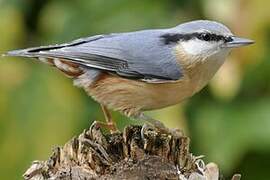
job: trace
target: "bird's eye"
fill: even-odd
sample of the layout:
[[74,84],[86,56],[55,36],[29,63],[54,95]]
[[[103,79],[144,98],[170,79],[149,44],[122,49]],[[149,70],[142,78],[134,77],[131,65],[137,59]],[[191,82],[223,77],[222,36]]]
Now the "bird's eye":
[[229,42],[233,41],[233,38],[231,36],[228,36],[224,37],[224,39],[225,42]]
[[207,33],[202,33],[199,37],[199,39],[206,41],[210,41],[211,39],[211,35]]

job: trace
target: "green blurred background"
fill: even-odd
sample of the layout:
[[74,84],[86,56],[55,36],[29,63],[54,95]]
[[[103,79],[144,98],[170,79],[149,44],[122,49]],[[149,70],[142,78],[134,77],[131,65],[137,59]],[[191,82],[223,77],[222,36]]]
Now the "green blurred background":
[[[207,162],[212,161],[218,163],[225,177],[230,177],[233,173],[240,172],[245,180],[262,179],[269,179],[270,161],[270,23],[269,0],[156,0],[134,1],[116,0],[0,0],[0,53],[13,49],[31,46],[46,45],[68,41],[81,37],[104,33],[130,31],[149,28],[158,28],[171,27],[183,22],[196,19],[210,19],[219,21],[230,27],[235,34],[256,40],[256,44],[249,47],[234,50],[223,66],[208,86],[192,98],[179,105],[148,113],[154,117],[163,120],[167,126],[182,128],[192,139],[191,149],[197,155],[204,154]],[[72,137],[88,127],[93,120],[104,120],[99,106],[80,89],[73,87],[71,80],[67,78],[60,72],[34,60],[18,58],[0,58],[0,179],[20,179],[23,173],[33,160],[37,159],[44,160],[50,156],[52,147],[63,144]],[[121,129],[125,124],[138,122],[128,120],[119,114],[113,113],[118,125]]]

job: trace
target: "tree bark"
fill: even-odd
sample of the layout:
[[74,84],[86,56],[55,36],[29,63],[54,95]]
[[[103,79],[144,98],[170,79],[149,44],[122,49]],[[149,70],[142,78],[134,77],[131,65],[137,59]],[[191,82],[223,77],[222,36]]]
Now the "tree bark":
[[[219,180],[219,171],[217,165],[213,163],[205,165],[201,156],[194,156],[189,151],[189,138],[180,133],[177,137],[167,134],[163,134],[152,129],[147,128],[144,132],[141,126],[129,126],[124,129],[123,133],[104,134],[95,122],[90,128],[68,142],[62,147],[55,148],[51,157],[46,161],[34,161],[29,169],[25,173],[23,177],[28,180],[58,179],[69,180],[92,180],[99,179],[103,180],[112,179],[118,180],[123,179],[139,180],[144,179],[149,180],[154,179],[169,180],[167,179],[194,180]],[[236,180],[240,180],[240,175],[236,175],[231,179]]]

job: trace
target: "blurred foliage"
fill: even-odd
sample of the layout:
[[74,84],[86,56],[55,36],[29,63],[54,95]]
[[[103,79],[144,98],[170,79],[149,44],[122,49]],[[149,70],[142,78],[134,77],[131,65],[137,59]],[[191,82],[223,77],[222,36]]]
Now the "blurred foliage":
[[[212,19],[222,22],[230,27],[236,34],[257,40],[255,45],[234,51],[208,87],[189,100],[179,105],[149,113],[156,118],[164,120],[169,127],[181,127],[192,139],[192,150],[197,154],[205,154],[207,160],[218,163],[226,178],[235,172],[241,172],[245,180],[252,179],[268,179],[270,147],[270,25],[269,0],[200,0],[196,1],[186,0],[147,0],[143,1],[107,0],[79,0],[75,1],[59,0],[0,0],[0,52],[18,48],[64,42],[84,36],[113,32],[129,31],[150,28],[161,28],[174,26],[185,21],[196,19]],[[103,120],[99,106],[81,90],[72,86],[72,81],[56,70],[33,60],[18,58],[1,58],[0,65],[0,179],[20,179],[23,172],[33,159],[46,159],[51,152],[51,147],[57,144],[61,145],[73,136],[89,126],[92,120]],[[131,121],[115,112],[114,117],[121,128],[126,124],[139,122]]]

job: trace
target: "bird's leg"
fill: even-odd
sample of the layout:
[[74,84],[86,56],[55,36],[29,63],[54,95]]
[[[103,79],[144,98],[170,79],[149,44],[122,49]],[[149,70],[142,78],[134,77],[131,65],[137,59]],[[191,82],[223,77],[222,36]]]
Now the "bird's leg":
[[[139,119],[144,121],[151,125],[157,130],[162,133],[167,134],[174,135],[172,136],[178,137],[182,136],[182,133],[178,130],[174,129],[170,129],[166,127],[165,126],[163,123],[148,116],[147,116],[143,113],[139,113],[138,115],[133,118],[138,119]],[[148,125],[143,125],[141,132],[141,133],[143,137],[144,132],[148,129],[152,127]]]
[[109,129],[111,133],[119,132],[119,130],[117,128],[115,123],[112,118],[111,114],[108,109],[104,105],[100,104],[105,118],[106,122],[102,122],[96,121],[95,122],[98,126]]

